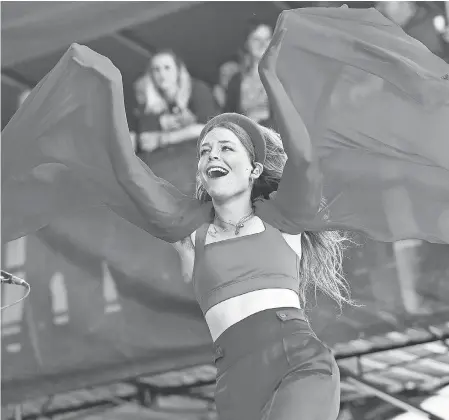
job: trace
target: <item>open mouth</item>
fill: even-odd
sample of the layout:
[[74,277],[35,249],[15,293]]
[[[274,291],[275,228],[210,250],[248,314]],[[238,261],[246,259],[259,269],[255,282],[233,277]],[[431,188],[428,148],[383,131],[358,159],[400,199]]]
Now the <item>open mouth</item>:
[[210,167],[206,172],[207,176],[210,178],[214,179],[226,176],[226,175],[230,172],[225,169],[220,167]]

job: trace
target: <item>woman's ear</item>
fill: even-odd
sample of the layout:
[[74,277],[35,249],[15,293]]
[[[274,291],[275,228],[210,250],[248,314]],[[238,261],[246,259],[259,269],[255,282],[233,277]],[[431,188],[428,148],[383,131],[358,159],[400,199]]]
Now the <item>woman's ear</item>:
[[251,173],[251,177],[252,179],[256,179],[259,178],[263,171],[263,165],[260,163],[259,162],[255,162],[253,166],[254,167]]

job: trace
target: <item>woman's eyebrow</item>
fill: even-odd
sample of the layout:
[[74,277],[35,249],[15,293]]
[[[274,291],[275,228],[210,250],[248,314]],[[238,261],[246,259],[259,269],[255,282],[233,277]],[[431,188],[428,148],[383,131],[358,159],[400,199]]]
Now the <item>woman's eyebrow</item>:
[[[233,144],[233,142],[229,140],[219,140],[218,143],[222,144],[226,143]],[[210,147],[210,143],[206,142],[204,143],[202,143],[200,147],[202,147],[206,146]]]

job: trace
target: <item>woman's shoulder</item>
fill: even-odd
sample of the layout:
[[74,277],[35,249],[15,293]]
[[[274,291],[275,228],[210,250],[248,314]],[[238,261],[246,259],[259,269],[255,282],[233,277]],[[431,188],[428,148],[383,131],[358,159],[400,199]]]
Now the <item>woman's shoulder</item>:
[[282,233],[295,236],[305,231],[305,227],[301,221],[288,217],[283,213],[282,209],[277,206],[274,199],[259,199],[254,202],[255,214],[272,227],[278,230]]

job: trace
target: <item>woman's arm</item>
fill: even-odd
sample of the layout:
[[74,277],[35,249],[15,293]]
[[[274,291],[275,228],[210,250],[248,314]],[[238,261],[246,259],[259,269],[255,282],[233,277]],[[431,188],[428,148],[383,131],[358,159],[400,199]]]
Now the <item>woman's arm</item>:
[[289,221],[289,225],[297,225],[314,218],[318,212],[322,194],[322,177],[317,160],[313,155],[312,144],[306,127],[284,88],[276,73],[276,64],[285,30],[280,29],[276,32],[271,44],[261,61],[259,65],[259,73],[268,96],[277,128],[282,138],[284,149],[288,157],[284,170],[283,175],[276,194],[273,203]]
[[218,114],[220,110],[216,102],[211,89],[204,83],[194,79],[192,86],[192,91],[191,96],[186,114],[184,117],[188,120],[190,119],[191,123],[181,128],[176,128],[171,130],[167,130],[161,133],[161,145],[166,145],[175,144],[194,139],[197,139],[208,120]]
[[[124,206],[120,204],[125,200],[115,199],[116,203],[107,203],[111,208],[122,217],[147,231],[154,236],[171,243],[176,242],[190,234],[211,217],[212,206],[202,203],[193,197],[185,195],[169,182],[155,175],[148,166],[143,163],[135,154],[130,142],[125,140],[129,133],[125,132],[125,126],[117,126],[110,132],[113,134],[108,144],[110,148],[109,155],[111,162],[111,167],[115,174],[115,178],[118,182],[126,196],[126,202],[131,201],[135,206]],[[133,207],[138,211],[132,211]]]
[[161,146],[180,143],[186,141],[196,139],[198,138],[204,126],[203,124],[193,124],[188,126],[187,126],[180,129],[166,132],[161,132],[159,137]]
[[203,124],[192,124],[192,125],[175,130],[169,131],[148,131],[140,134],[140,147],[143,151],[150,152],[158,148],[187,141],[198,138],[204,126]]

